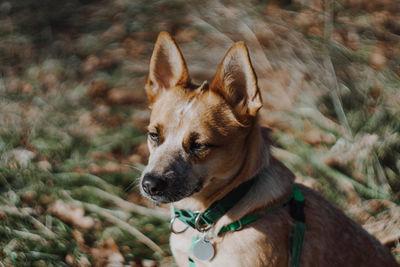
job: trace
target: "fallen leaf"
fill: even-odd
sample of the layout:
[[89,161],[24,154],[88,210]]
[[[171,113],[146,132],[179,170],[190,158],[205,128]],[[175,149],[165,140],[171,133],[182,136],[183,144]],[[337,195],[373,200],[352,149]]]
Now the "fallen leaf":
[[90,163],[89,165],[89,169],[88,171],[93,174],[113,173],[125,172],[129,172],[130,170],[130,168],[126,166],[123,166],[115,162],[111,161],[110,161],[106,163],[104,167],[102,167],[95,163]]
[[75,256],[74,256],[71,254],[67,254],[65,257],[65,262],[70,265],[72,265],[70,266],[74,265],[75,260]]
[[104,51],[100,60],[101,67],[107,67],[111,65],[119,62],[125,59],[127,53],[125,49],[120,47],[120,48],[111,49],[107,50]]
[[144,92],[144,90],[140,90],[125,88],[112,88],[108,93],[108,99],[112,104],[121,105],[138,104],[142,104],[146,102],[146,96]]
[[117,163],[110,161],[106,163],[104,167],[104,171],[110,173],[121,172],[123,168]]
[[51,171],[52,170],[52,166],[51,163],[46,160],[42,160],[42,161],[37,162],[37,164],[39,167],[40,168],[43,170],[47,171]]
[[123,42],[123,46],[129,55],[133,57],[136,57],[144,53],[148,48],[148,43],[143,42],[141,41],[135,40],[131,38],[126,38]]
[[81,131],[83,130],[84,133],[90,136],[92,136],[98,134],[102,130],[101,128],[96,122],[91,113],[92,112],[87,112],[78,117],[80,118],[78,120],[80,127],[81,125],[83,129],[80,129]]
[[370,55],[369,60],[370,64],[374,69],[378,70],[383,67],[386,66],[387,62],[386,58],[383,52],[379,49],[375,49],[375,51]]
[[32,94],[34,90],[33,91],[33,87],[30,83],[22,82],[21,83],[21,90],[23,94]]
[[391,205],[391,207],[381,212],[375,216],[371,216],[367,222],[363,226],[366,230],[372,234],[383,244],[388,246],[400,241],[400,207],[394,206],[396,205]]
[[95,261],[95,266],[122,266],[122,263],[125,261],[116,242],[111,238],[107,238],[109,239],[104,240],[99,243],[93,248],[91,250],[91,255],[92,257]]
[[80,230],[74,229],[72,231],[72,235],[74,239],[77,243],[81,245],[85,243],[85,242],[82,232],[78,231]]
[[116,40],[121,39],[125,36],[126,32],[125,28],[123,24],[117,23],[118,24],[114,24],[104,32],[100,35],[100,39],[105,42],[111,42]]
[[36,153],[33,152],[22,148],[16,148],[9,152],[10,154],[10,158],[16,161],[20,167],[26,168],[32,160],[33,159],[36,157]]
[[192,42],[197,35],[199,33],[195,30],[193,29],[189,29],[187,28],[181,30],[176,33],[175,38],[178,43]]
[[40,74],[39,77],[38,77],[45,89],[49,90],[54,88],[58,81],[57,76],[51,73],[46,73],[44,74]]
[[2,219],[2,220],[7,218],[6,212],[5,214],[3,211],[0,211],[0,219]]
[[306,121],[304,124],[304,133],[302,139],[307,143],[311,145],[324,144],[331,144],[335,143],[336,139],[336,138],[333,134],[329,133],[326,132],[320,129]]
[[93,174],[99,174],[103,173],[103,169],[102,167],[95,163],[90,163],[89,166],[89,172]]
[[143,259],[145,260],[142,260],[142,266],[145,267],[157,267],[158,265],[156,261],[147,259]]
[[91,266],[91,264],[87,257],[83,255],[81,255],[78,257],[77,264],[74,266],[85,267]]
[[81,67],[84,73],[90,73],[97,69],[100,65],[101,61],[100,60],[97,56],[93,55],[89,55],[82,63]]
[[90,87],[87,93],[91,98],[104,97],[106,96],[108,91],[110,87],[109,84],[101,80],[92,80],[90,84]]
[[82,207],[78,207],[72,206],[66,203],[61,200],[58,200],[55,202],[49,207],[48,212],[53,215],[59,218],[63,221],[69,223],[82,229],[87,230],[91,229],[94,225],[94,223],[95,223],[93,218],[88,216],[84,216],[85,211]]
[[144,163],[142,162],[142,158],[141,156],[137,154],[132,154],[134,155],[131,155],[128,159],[129,162],[134,165],[140,163]]

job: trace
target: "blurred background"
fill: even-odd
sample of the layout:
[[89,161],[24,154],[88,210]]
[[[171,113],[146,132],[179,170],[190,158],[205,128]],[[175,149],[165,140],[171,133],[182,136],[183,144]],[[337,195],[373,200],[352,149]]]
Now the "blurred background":
[[174,266],[168,245],[168,208],[154,206],[140,196],[136,181],[148,158],[145,134],[150,112],[144,90],[150,56],[157,34],[164,29],[172,34],[182,50],[194,81],[211,80],[226,51],[234,42],[244,40],[248,45],[264,100],[264,106],[260,113],[262,124],[271,128],[274,142],[273,154],[295,172],[297,181],[317,190],[386,245],[400,261],[400,17],[400,6],[397,0],[360,0],[190,1],[176,0],[146,1],[112,0],[106,1],[84,0],[53,1],[49,0],[2,0],[0,7],[0,266],[122,266]]

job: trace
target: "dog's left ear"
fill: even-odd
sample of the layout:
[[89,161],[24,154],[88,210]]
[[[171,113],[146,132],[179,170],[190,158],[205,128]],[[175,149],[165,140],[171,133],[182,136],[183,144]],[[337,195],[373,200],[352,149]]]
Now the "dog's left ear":
[[238,42],[229,49],[217,71],[216,75],[210,87],[214,91],[221,95],[224,98],[241,119],[248,116],[256,117],[257,112],[262,106],[262,101],[260,92],[257,83],[257,78],[251,64],[248,50],[244,42]]
[[162,90],[178,86],[186,86],[190,81],[187,67],[181,52],[170,34],[166,32],[161,32],[158,36],[150,61],[149,74],[145,88],[147,95],[151,103],[153,103]]

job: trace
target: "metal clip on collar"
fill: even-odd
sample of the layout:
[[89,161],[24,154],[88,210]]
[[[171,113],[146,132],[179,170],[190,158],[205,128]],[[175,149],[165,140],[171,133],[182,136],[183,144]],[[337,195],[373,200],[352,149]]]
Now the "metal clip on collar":
[[175,215],[171,218],[170,222],[170,226],[169,227],[171,232],[175,234],[179,234],[183,233],[187,230],[189,226],[185,226],[187,227],[180,231],[175,231],[173,227],[174,221],[176,220],[177,216],[177,214],[173,214]]
[[201,226],[199,225],[200,223],[201,218],[203,214],[199,212],[197,216],[196,215],[195,224],[195,229],[200,232],[205,232],[211,229],[213,225],[214,224],[205,224]]

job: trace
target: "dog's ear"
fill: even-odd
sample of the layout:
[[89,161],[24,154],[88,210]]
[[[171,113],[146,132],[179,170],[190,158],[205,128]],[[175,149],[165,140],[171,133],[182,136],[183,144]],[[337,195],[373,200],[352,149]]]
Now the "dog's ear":
[[262,106],[262,101],[260,92],[257,83],[257,78],[251,64],[248,50],[244,42],[238,42],[231,47],[227,53],[218,69],[210,88],[219,94],[224,98],[237,114],[241,118],[248,116],[256,116],[257,112]]
[[181,52],[177,45],[168,32],[161,32],[158,36],[150,61],[149,73],[145,88],[148,97],[151,103],[153,103],[157,96],[162,90],[171,88],[177,86],[186,86],[190,81],[188,71]]

